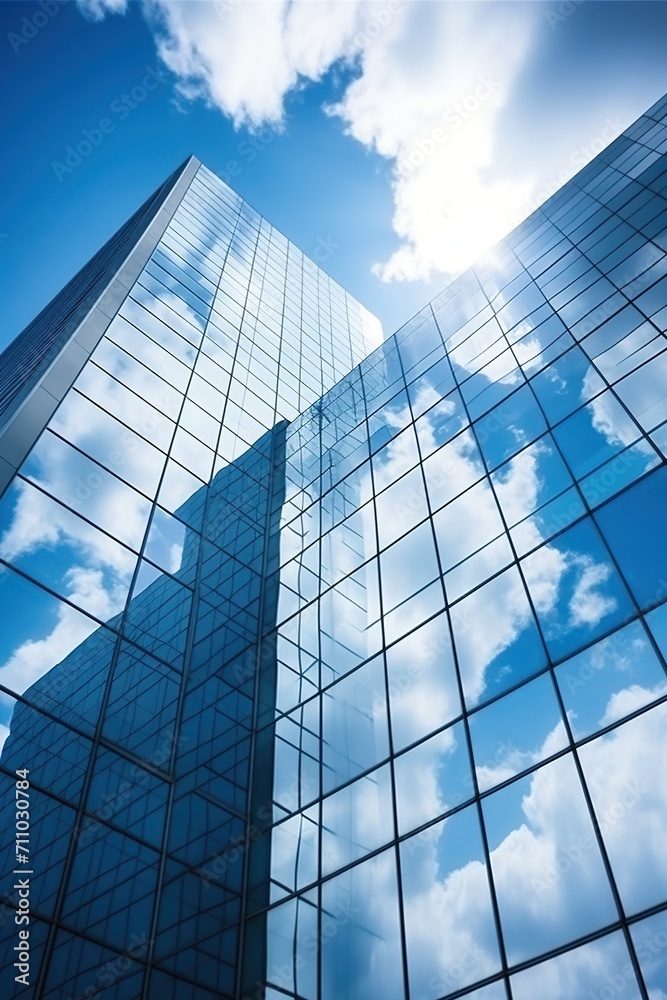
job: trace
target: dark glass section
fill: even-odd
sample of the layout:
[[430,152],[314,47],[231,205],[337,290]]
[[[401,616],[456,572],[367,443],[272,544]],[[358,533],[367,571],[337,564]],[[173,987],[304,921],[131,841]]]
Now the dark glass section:
[[[203,508],[201,534],[186,527],[180,564],[170,576],[148,563],[138,567],[127,606],[23,692],[12,713],[0,762],[7,810],[12,811],[14,788],[11,771],[28,768],[33,835],[31,850],[48,864],[32,882],[32,905],[37,915],[53,920],[41,974],[57,982],[57,923],[120,954],[143,940],[143,953],[133,956],[132,975],[123,980],[139,991],[149,957],[158,968],[226,996],[234,995],[247,847],[256,836],[256,816],[249,799],[270,801],[272,784],[272,744],[253,745],[257,697],[275,701],[275,658],[259,642],[262,631],[276,627],[277,582],[267,576],[278,561],[280,516],[284,497],[285,421],[280,422],[234,463],[229,464],[174,512],[185,525]],[[13,842],[2,856],[11,871]]]

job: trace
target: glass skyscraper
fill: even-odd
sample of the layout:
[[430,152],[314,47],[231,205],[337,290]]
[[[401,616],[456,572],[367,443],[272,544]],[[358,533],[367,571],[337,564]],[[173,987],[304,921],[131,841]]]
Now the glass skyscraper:
[[[667,781],[667,519],[667,98],[660,101],[494,249],[386,341],[373,317],[193,157],[174,174],[5,352],[0,361],[0,519],[2,795],[3,990],[33,1000],[241,1000],[663,1000],[667,995]],[[29,986],[15,981],[21,897],[14,883],[30,870]],[[30,854],[21,862],[15,841],[16,777],[28,771]]]

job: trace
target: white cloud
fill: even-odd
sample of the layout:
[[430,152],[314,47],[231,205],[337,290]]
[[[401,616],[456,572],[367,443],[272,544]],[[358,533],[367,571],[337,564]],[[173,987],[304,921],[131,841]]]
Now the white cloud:
[[368,851],[380,846],[389,839],[391,809],[390,802],[389,772],[386,766],[362,778],[325,799],[323,806],[322,866],[324,874],[334,871]]
[[[327,0],[317,3],[291,3],[287,0],[266,0],[258,2],[175,2],[164,0],[144,0],[144,12],[153,28],[160,57],[178,79],[177,89],[185,99],[200,98],[229,116],[237,126],[256,128],[266,123],[281,127],[285,96],[302,81],[317,81],[337,59],[353,56],[358,47],[353,38],[359,29],[363,3]],[[91,0],[78,0],[84,9]]]
[[[399,822],[399,832],[403,833],[433,819],[437,815],[458,804],[457,790],[446,787],[441,778],[441,769],[458,748],[454,727],[439,733],[396,761],[396,774]],[[418,706],[416,698],[410,698],[409,691],[406,696],[397,695],[392,698],[392,722],[394,717],[394,708],[407,718],[408,726],[412,722],[410,715],[411,709],[415,710],[415,719],[420,708],[424,711],[425,699]],[[446,715],[427,719],[424,729],[435,728],[447,719]],[[431,683],[437,702],[442,701],[436,677],[425,679]],[[406,723],[399,719],[399,733]]]
[[585,625],[591,627],[597,625],[601,619],[616,609],[617,605],[616,599],[603,594],[597,589],[608,580],[612,573],[612,567],[608,564],[595,563],[589,556],[579,556],[573,558],[572,562],[580,567],[581,574],[574,588],[569,602],[570,624],[574,627]]
[[667,683],[661,683],[649,689],[638,684],[634,684],[611,695],[604,714],[600,720],[600,726],[609,725],[667,693]]
[[[645,468],[648,469],[655,459],[655,453],[650,443],[646,440],[637,440],[640,434],[638,427],[628,415],[611,391],[604,391],[591,400],[588,408],[591,415],[592,428],[605,439],[610,445],[628,447],[635,443],[635,453],[640,452],[645,458]],[[582,388],[581,397],[584,402],[599,386],[598,376],[592,366],[587,371]]]
[[[583,748],[581,755],[582,763],[624,904],[629,913],[662,901],[667,890],[667,858],[664,851],[664,826],[667,813],[667,785],[656,777],[656,762],[665,758],[667,706],[663,703]],[[622,691],[611,699],[605,714],[610,716],[621,700],[631,701],[633,691],[624,696]]]
[[[133,554],[113,539],[118,538],[138,552],[143,538],[150,508],[148,500],[122,482],[121,478],[150,496],[156,487],[167,456],[108,416],[103,407],[120,414],[130,429],[134,427],[165,449],[169,446],[174,426],[171,420],[146,405],[132,406],[132,395],[92,365],[87,365],[80,380],[85,390],[101,404],[98,408],[77,392],[70,393],[48,425],[65,440],[47,433],[40,438],[28,459],[26,475],[50,494],[94,523],[89,524],[24,481],[17,479],[13,515],[0,539],[0,555],[11,563],[42,548],[53,549],[59,545],[69,545],[76,550],[76,558],[98,567],[110,569],[121,578],[129,578],[136,560]],[[107,474],[84,455],[91,455],[112,470],[117,476]]]
[[[28,482],[18,479],[6,503],[14,505],[0,540],[0,554],[6,561],[20,565],[24,557],[38,554],[44,559],[44,572],[59,580],[54,585],[75,607],[59,602],[55,627],[47,635],[41,621],[34,621],[33,635],[43,635],[20,643],[0,667],[0,681],[13,691],[22,692],[62,660],[99,626],[76,610],[77,606],[101,621],[107,621],[122,610],[138,556]],[[47,432],[40,440],[28,459],[29,474],[55,497],[61,497],[108,530],[138,547],[143,537],[150,508],[148,502],[113,477],[90,471],[96,469],[77,452]],[[71,441],[84,447],[92,443],[110,452],[123,446],[110,429],[102,410],[90,406],[74,392],[62,405],[52,423],[69,435]],[[123,454],[123,471],[139,470],[143,458],[129,446]]]
[[[610,442],[625,445],[630,445],[638,438],[639,432],[635,424],[627,415],[611,392],[604,392],[594,398],[590,404],[591,418],[592,427]],[[591,366],[587,371],[582,384],[581,398],[584,402],[599,388],[599,379],[596,370]]]
[[[337,63],[355,67],[355,77],[326,113],[339,118],[346,133],[388,160],[395,206],[393,224],[400,244],[386,261],[376,263],[373,270],[384,281],[426,278],[434,272],[451,274],[462,270],[507,232],[532,193],[533,181],[493,176],[494,149],[503,126],[502,114],[530,52],[540,18],[535,5],[414,3],[406,0],[304,2],[300,0],[215,0],[143,0],[143,11],[153,31],[159,56],[176,77],[176,89],[183,101],[200,99],[228,116],[236,126],[283,128],[285,99],[292,91],[319,79]],[[125,0],[76,0],[83,13],[94,19],[126,8]]]
[[540,762],[563,748],[567,745],[568,739],[563,722],[559,722],[545,738],[541,746],[534,750],[522,750],[510,745],[506,747],[501,743],[501,751],[497,756],[497,762],[488,763],[475,767],[480,790],[484,791],[498,784]]
[[[49,499],[46,494],[19,480],[16,487],[17,499],[13,517],[5,532],[0,539],[0,556],[11,562],[16,562],[24,556],[40,549],[51,550],[60,545],[68,545],[75,549],[77,559],[89,561],[96,567],[107,567],[120,577],[128,580],[137,558],[110,537],[76,516],[71,511]],[[90,516],[97,516],[108,530],[131,535],[131,539],[137,546],[143,535],[146,518],[139,506],[127,503],[127,491],[111,488],[98,491],[86,512]],[[41,483],[56,495],[67,495],[67,491],[76,480],[66,462],[59,470],[54,460],[52,477],[47,474]]]
[[[501,472],[496,473],[494,483],[499,502],[507,522],[510,527],[523,520],[527,514],[537,508],[539,491],[541,483],[538,474],[540,457],[549,458],[549,447],[538,441],[533,447],[521,450]],[[526,543],[532,547],[540,543],[541,537],[533,521],[526,526]]]
[[[530,621],[530,610],[518,573],[511,572],[497,577],[487,585],[477,590],[452,610],[452,619],[466,698],[470,706],[477,703],[487,687],[486,670],[491,663],[514,643]],[[484,628],[479,628],[480,622],[484,622]]]
[[[427,486],[433,508],[451,500],[435,516],[436,534],[449,598],[469,593],[462,603],[453,605],[452,616],[466,698],[473,705],[487,689],[487,668],[518,639],[532,618],[521,579],[515,570],[502,574],[477,591],[472,589],[504,568],[512,558],[504,540],[477,549],[503,531],[492,495],[481,483],[456,500],[456,493],[479,480],[484,472],[472,437],[463,431],[440,449],[436,428],[437,410],[421,417],[420,446],[428,457],[425,464]],[[545,544],[536,518],[522,522],[520,533],[521,551],[536,550],[524,563],[524,571],[537,612],[547,617],[556,612],[560,600],[566,602],[568,628],[593,627],[616,608],[616,598],[604,593],[604,585],[611,575],[611,567],[575,550],[562,550],[555,544]],[[509,525],[523,520],[535,509],[542,484],[541,459],[550,457],[547,447],[539,444],[518,454],[495,483],[499,501]],[[410,473],[386,494],[390,502],[378,504],[381,542],[398,538],[426,514],[420,485],[414,486]],[[399,433],[374,460],[374,477],[377,490],[395,481],[410,464],[410,437]],[[412,581],[431,582],[423,576],[432,556],[431,538],[416,532],[410,552],[404,555],[399,590],[409,594]],[[437,700],[426,697],[424,688],[402,696],[411,711],[421,711],[429,718]],[[418,413],[439,396],[425,380],[415,401]],[[384,414],[388,424],[397,429],[407,423],[407,414],[399,408]],[[574,570],[568,592],[563,589],[564,577]],[[364,533],[373,532],[372,523],[366,523]],[[390,583],[384,580],[386,603]],[[453,571],[449,568],[464,559]],[[477,627],[484,620],[486,628]]]
[[[597,909],[597,901],[605,893],[604,872],[599,858],[593,850],[584,853],[580,862],[549,881],[548,874],[569,847],[591,831],[580,791],[573,780],[572,765],[565,759],[538,771],[531,779],[516,818],[504,820],[511,828],[490,853],[510,950],[534,954],[567,937],[572,908]],[[416,992],[427,992],[430,977],[439,977],[448,990],[492,973],[498,966],[486,870],[482,860],[471,860],[459,867],[443,868],[445,853],[439,841],[456,834],[457,816],[427,837],[421,836],[405,845],[404,864],[404,884],[408,941]],[[456,840],[455,854],[476,853],[463,830]],[[604,901],[612,902],[608,889]],[[496,839],[492,824],[490,837]],[[449,982],[453,976],[461,981]]]
[[[614,906],[573,766],[568,756],[541,769],[532,776],[515,818],[505,809],[501,821],[510,831],[497,839],[490,819],[491,858],[510,960],[536,954],[613,918]],[[416,839],[414,851],[409,852],[409,879],[404,886],[413,971],[425,991],[429,976],[449,977],[455,969],[461,970],[464,956],[471,956],[472,978],[460,981],[472,981],[493,970],[493,953],[486,871],[482,861],[472,861],[448,872],[442,870],[440,834]],[[651,793],[640,784],[658,748],[664,744],[664,713],[657,709],[632,728],[632,723],[599,740],[585,765],[605,837],[621,872],[634,828],[645,832],[631,852],[632,872],[622,878],[623,886],[650,887],[655,869],[664,873],[659,817],[665,813],[664,794],[656,789]],[[604,984],[604,972],[609,969],[608,944],[604,939],[574,953],[562,967],[557,961],[541,971],[549,984],[548,995],[554,1000],[583,995],[599,981]],[[560,742],[562,723],[546,738],[543,753]],[[447,836],[447,823],[441,833]]]
[[0,539],[0,555],[10,562],[25,554],[30,554],[42,546],[49,548],[57,544],[61,536],[61,527],[56,518],[51,515],[52,505],[41,491],[33,489],[18,479],[16,484],[18,497],[11,522]]
[[[588,999],[612,996],[617,1000],[636,1000],[638,995],[629,955],[624,945],[621,935],[617,933],[561,955],[547,963],[540,964],[514,976],[512,980],[512,995],[515,1000],[533,1000],[537,996],[544,996],[556,1000],[568,1000],[572,997],[587,997]],[[651,994],[651,1000],[659,999]]]
[[395,203],[394,228],[403,242],[389,260],[374,267],[382,280],[427,278],[433,272],[459,272],[509,230],[511,213],[524,203],[529,190],[527,183],[497,179],[490,182],[486,174],[493,161],[494,142],[501,125],[501,113],[529,51],[535,22],[535,10],[527,5],[433,4],[403,4],[400,14],[376,42],[363,50],[361,73],[332,110],[341,117],[349,134],[394,162],[393,183]]
[[128,0],[77,0],[78,5],[85,17],[90,20],[95,21],[102,20],[109,13],[125,13],[127,9]]
[[[98,627],[97,623],[66,604],[60,602],[56,624],[50,633],[43,638],[23,642],[0,668],[0,683],[18,693],[22,693],[62,660]],[[105,586],[102,571],[73,566],[65,575],[68,599],[77,605],[86,607],[101,620],[108,620],[121,609],[125,591],[111,590]],[[2,694],[2,700],[13,705],[13,700]]]
[[[513,823],[505,813],[501,821],[512,827],[490,851],[509,952],[532,948],[532,954],[577,934],[574,916],[588,910],[592,921],[597,898],[607,900],[610,917],[614,911],[581,792],[569,757],[534,772]],[[632,911],[657,901],[667,880],[662,834],[667,801],[664,787],[648,780],[665,744],[665,706],[659,706],[589,745],[581,757],[601,828],[623,894]],[[471,940],[479,947],[487,939],[485,870],[481,862],[472,862],[436,880],[439,838],[424,839],[419,855],[421,878],[413,873],[410,895],[415,895],[408,909],[419,935],[424,964],[439,961],[443,973],[457,963]],[[541,970],[540,983],[549,982],[548,995],[554,1000],[578,996],[604,983],[604,974],[610,967],[606,938],[572,954],[562,965],[558,961]],[[561,743],[561,722],[545,741],[540,753],[548,753]],[[611,717],[613,699],[622,699],[628,709],[633,697],[633,687],[610,698],[606,716]],[[604,906],[596,919],[604,923]],[[489,823],[490,839],[494,839],[493,823]]]
[[[495,884],[510,963],[534,956],[614,921],[616,911],[572,757],[568,755],[538,770],[521,784],[522,799],[502,792],[484,806]],[[437,996],[494,973],[499,967],[486,868],[475,832],[475,808],[450,818],[405,842],[402,848],[403,885],[410,979],[415,996]],[[664,749],[667,706],[659,706],[583,748],[582,761],[599,823],[625,903],[631,912],[662,899],[667,878],[663,844],[667,789],[647,779]],[[607,936],[516,976],[516,1000],[527,1000],[539,993],[555,1000],[599,994],[609,982],[627,976],[617,995],[635,997],[633,973],[617,936]],[[395,890],[391,871],[372,862],[354,870],[357,888],[350,948],[348,972],[357,994],[392,939]],[[446,790],[435,779],[436,773],[424,754],[415,756],[415,794],[428,799],[419,803],[420,816],[438,816]],[[547,754],[562,745],[562,722],[546,738],[539,753]],[[453,749],[448,735],[433,743],[434,761]],[[366,809],[377,819],[377,809],[369,801],[361,806],[367,823]],[[363,929],[372,925],[377,933],[370,939]],[[410,777],[404,773],[402,784],[408,788]]]

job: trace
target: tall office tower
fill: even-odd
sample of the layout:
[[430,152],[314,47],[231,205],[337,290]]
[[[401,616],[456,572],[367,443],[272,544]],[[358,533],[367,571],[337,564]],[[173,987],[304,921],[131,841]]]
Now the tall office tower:
[[[0,763],[9,832],[2,860],[7,965],[14,962],[21,902],[12,872],[30,867],[30,987],[8,981],[11,996],[119,1000],[443,1000],[662,1000],[667,994],[667,787],[660,769],[667,745],[667,525],[665,521],[667,424],[667,97],[651,109],[481,261],[375,350],[373,319],[193,159],[187,163],[8,350],[1,368],[6,416],[0,444],[6,486],[0,505],[0,583],[5,624],[0,675],[6,735]],[[29,768],[30,857],[17,859],[14,840],[15,772]]]

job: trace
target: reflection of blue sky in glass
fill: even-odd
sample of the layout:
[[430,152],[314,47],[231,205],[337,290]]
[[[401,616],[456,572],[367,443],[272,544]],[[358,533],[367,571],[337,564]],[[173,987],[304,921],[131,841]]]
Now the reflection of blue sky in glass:
[[575,739],[582,738],[611,723],[667,692],[665,675],[644,630],[638,622],[634,622],[562,663],[556,670],[556,676]]
[[[587,510],[574,484],[584,480],[584,497],[597,505],[643,475],[660,459],[638,427],[592,368],[584,350],[568,353],[551,365],[539,355],[556,338],[559,354],[561,327],[519,355],[526,375],[543,370],[528,387],[516,370],[494,366],[488,331],[477,348],[462,353],[465,335],[457,332],[451,354],[458,380],[486,366],[490,374],[477,376],[477,388],[463,400],[484,395],[480,378],[507,385],[500,404],[468,430],[465,408],[458,422],[452,419],[451,384],[436,350],[432,370],[420,371],[409,395],[423,457],[427,498],[450,606],[453,643],[468,708],[523,685],[468,718],[479,790],[490,790],[528,771],[524,778],[483,799],[490,860],[510,963],[554,949],[616,919],[600,845],[591,822],[578,771],[570,755],[563,756],[573,738],[589,737],[655,701],[667,691],[663,664],[657,658],[641,623],[624,624],[636,615],[629,592],[601,535],[590,520],[580,520]],[[474,794],[465,726],[460,722],[444,729],[461,712],[454,685],[447,683],[452,641],[441,615],[402,639],[393,626],[386,654],[392,738],[395,751],[429,737],[394,760],[399,836],[460,807]],[[495,947],[476,955],[475,948],[496,936],[488,903],[483,917],[482,890],[488,881],[483,856],[467,861],[472,833],[463,834],[459,847],[445,832],[459,826],[457,812],[401,844],[408,970],[414,989],[436,994],[473,982],[498,967],[488,964]],[[436,615],[439,606],[428,603],[433,551],[421,479],[414,465],[414,443],[404,430],[374,460],[378,541],[385,608],[424,586],[421,617]],[[648,897],[636,890],[631,901],[624,884],[649,885],[658,847],[646,833],[651,858],[630,876],[621,876],[630,825],[643,811],[649,828],[654,807],[645,795],[640,776],[643,741],[629,723],[581,750],[584,773],[590,787],[605,850],[616,853],[620,891],[636,911],[664,892],[661,884]],[[613,950],[609,939],[600,939],[544,967],[555,998],[593,989]],[[404,631],[419,623],[419,594],[405,603]],[[507,327],[536,308],[536,298],[503,313]],[[394,436],[405,424],[404,403],[392,388]],[[507,524],[522,559],[518,570],[510,550],[494,545],[503,538]],[[627,757],[627,767],[610,766],[609,754]],[[517,989],[530,991],[528,973],[516,977]],[[637,995],[634,972],[624,987],[628,997]],[[548,657],[560,663],[554,676],[544,672]],[[632,460],[617,461],[637,441]],[[625,958],[615,952],[613,966],[623,970]],[[484,461],[492,472],[492,488],[484,478]],[[364,518],[365,534],[375,533],[368,517]],[[358,812],[373,811],[372,798]],[[373,556],[376,542],[372,538],[366,556]],[[437,314],[453,322],[443,305]],[[325,697],[335,701],[335,687]]]
[[[248,927],[265,946],[252,953],[257,975],[311,1000],[318,996],[317,934],[333,928],[321,946],[322,998],[403,997],[402,940],[411,994],[438,997],[503,973],[503,952],[518,996],[530,997],[541,965],[513,973],[514,966],[571,944],[572,950],[542,963],[552,1000],[568,1000],[602,988],[601,969],[625,978],[620,995],[637,996],[635,975],[626,976],[628,937],[617,947],[621,913],[631,919],[665,903],[667,883],[662,834],[667,806],[663,786],[652,778],[664,741],[665,652],[664,505],[660,410],[651,355],[637,373],[595,366],[594,359],[638,330],[636,315],[618,305],[614,275],[628,233],[606,233],[591,262],[577,246],[568,189],[550,207],[557,219],[529,223],[348,374],[375,342],[371,318],[275,233],[259,253],[240,233],[258,240],[266,227],[202,168],[155,255],[0,503],[0,582],[9,616],[0,661],[4,734],[11,755],[32,716],[36,753],[50,731],[74,778],[67,802],[79,803],[91,737],[99,725],[85,808],[94,815],[125,779],[131,754],[145,795],[119,806],[90,835],[89,855],[76,853],[62,918],[121,949],[128,924],[114,883],[98,894],[114,917],[105,929],[84,876],[86,856],[101,871],[116,862],[134,883],[137,921],[148,917],[166,824],[165,798],[172,751],[161,761],[161,734],[181,720],[187,743],[176,752],[180,768],[197,789],[177,790],[169,824],[168,860],[180,873],[171,900],[188,899],[188,868],[208,864],[229,838],[243,834],[250,787],[265,833],[250,840]],[[224,870],[230,928],[241,921],[242,853]],[[238,227],[211,239],[215,205],[230,198]],[[666,291],[635,295],[656,336]],[[225,993],[233,958],[203,972],[202,987]],[[661,966],[649,956],[638,963],[658,991]],[[613,314],[584,322],[606,294]],[[666,258],[663,237],[646,259],[652,269]],[[624,142],[616,169],[642,153]],[[467,995],[494,1000],[500,980]],[[647,397],[626,381],[648,378]],[[583,180],[595,189],[599,164]]]

